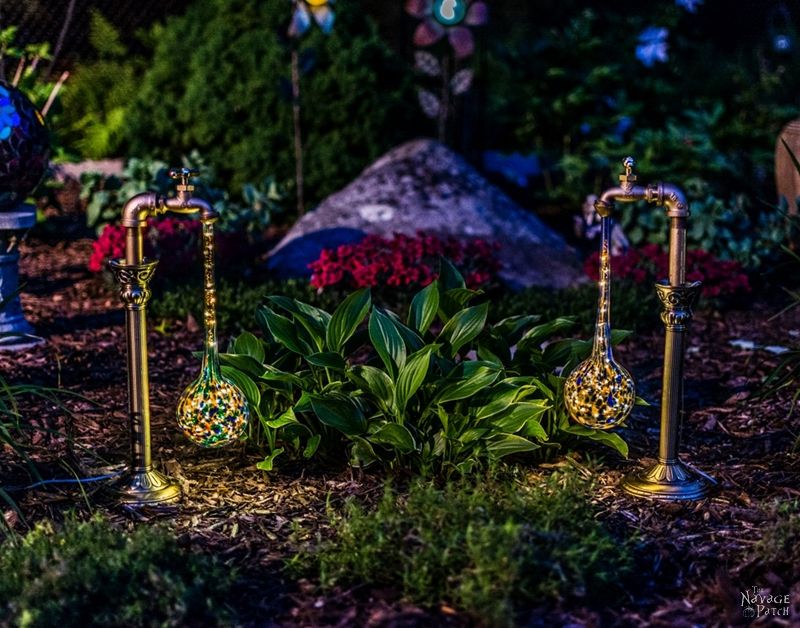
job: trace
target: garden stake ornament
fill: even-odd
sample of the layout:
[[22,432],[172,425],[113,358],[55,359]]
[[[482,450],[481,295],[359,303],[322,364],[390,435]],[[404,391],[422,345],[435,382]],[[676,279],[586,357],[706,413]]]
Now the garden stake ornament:
[[622,161],[626,172],[620,176],[620,186],[607,189],[593,205],[602,220],[600,294],[596,332],[592,356],[574,370],[565,383],[565,402],[574,419],[581,424],[600,429],[608,429],[624,420],[632,410],[633,382],[628,373],[613,361],[610,346],[609,316],[610,299],[609,284],[610,276],[608,242],[611,218],[616,202],[645,201],[665,208],[669,221],[669,278],[656,284],[657,293],[663,307],[661,317],[666,329],[663,369],[659,450],[658,462],[650,467],[635,471],[622,480],[622,489],[635,496],[664,500],[693,500],[705,497],[716,483],[710,477],[689,468],[678,457],[679,429],[683,411],[683,367],[686,330],[701,286],[700,282],[686,283],[686,233],[689,208],[683,192],[676,186],[668,183],[656,183],[645,187],[636,185],[633,158],[627,157]]
[[156,504],[178,500],[181,492],[178,484],[155,469],[152,462],[150,424],[148,362],[147,353],[146,307],[151,295],[148,285],[158,262],[145,259],[143,253],[143,230],[148,218],[170,211],[183,214],[199,213],[203,228],[205,308],[205,348],[201,376],[184,392],[179,405],[179,423],[189,437],[203,446],[216,446],[241,435],[247,422],[248,413],[243,393],[220,376],[216,345],[215,299],[213,256],[213,224],[219,215],[205,200],[192,196],[194,188],[188,181],[197,174],[193,169],[170,169],[170,176],[179,181],[175,198],[167,198],[150,191],[132,197],[123,207],[122,224],[126,229],[125,258],[109,261],[109,266],[119,284],[121,298],[125,306],[128,386],[128,410],[131,434],[131,455],[130,468],[112,487],[121,503],[136,505]]

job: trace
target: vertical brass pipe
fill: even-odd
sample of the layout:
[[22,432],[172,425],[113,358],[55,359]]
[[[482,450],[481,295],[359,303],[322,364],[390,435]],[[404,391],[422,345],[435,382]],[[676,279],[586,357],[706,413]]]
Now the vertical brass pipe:
[[143,194],[130,200],[125,209],[135,204],[135,212],[123,212],[123,223],[126,228],[125,258],[110,261],[109,265],[119,285],[121,298],[125,308],[128,394],[128,412],[131,442],[130,463],[127,472],[111,487],[120,503],[133,505],[149,505],[177,501],[181,496],[180,486],[155,468],[152,462],[146,312],[146,307],[151,295],[149,284],[158,262],[145,260],[143,253],[143,229],[148,215],[158,209],[161,205],[153,194]]

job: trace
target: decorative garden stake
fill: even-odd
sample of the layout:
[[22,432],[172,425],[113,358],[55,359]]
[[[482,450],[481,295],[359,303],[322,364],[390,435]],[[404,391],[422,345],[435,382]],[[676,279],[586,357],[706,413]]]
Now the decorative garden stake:
[[625,173],[620,176],[620,186],[606,190],[594,204],[601,217],[611,216],[616,202],[633,202],[642,200],[665,208],[670,224],[669,247],[669,279],[655,285],[663,307],[661,318],[666,328],[661,406],[661,427],[658,462],[651,467],[633,472],[622,481],[624,491],[637,496],[665,500],[698,499],[706,496],[715,483],[712,479],[689,468],[678,458],[679,429],[683,411],[683,368],[685,337],[687,326],[692,317],[692,308],[700,291],[700,282],[686,283],[686,233],[689,208],[683,192],[677,187],[668,183],[656,183],[644,187],[635,185],[637,179],[633,172],[634,160],[628,156],[623,162]]
[[291,0],[293,5],[292,17],[287,34],[293,41],[291,52],[291,89],[293,116],[294,148],[296,165],[295,178],[298,216],[302,216],[304,212],[304,177],[301,102],[301,98],[299,40],[308,30],[312,24],[312,17],[324,34],[329,34],[332,30],[336,16],[330,6],[333,0]]
[[23,236],[36,222],[36,212],[34,207],[24,203],[26,196],[36,188],[47,170],[50,152],[49,135],[42,115],[25,95],[12,85],[0,80],[0,301],[4,304],[0,308],[0,350],[20,350],[42,342],[41,338],[33,336],[33,328],[24,318],[19,298],[18,280],[19,242]]
[[195,171],[185,168],[170,170],[170,177],[180,180],[175,198],[167,198],[153,192],[138,194],[125,203],[122,214],[122,224],[126,229],[125,258],[110,261],[109,265],[120,287],[120,295],[125,307],[126,325],[128,389],[128,406],[131,435],[131,466],[114,487],[121,503],[140,505],[155,504],[177,500],[180,496],[180,486],[153,467],[151,451],[148,360],[147,352],[146,307],[151,295],[148,286],[158,262],[145,259],[143,255],[143,230],[149,217],[169,211],[186,214],[200,213],[202,222],[213,222],[218,214],[205,200],[191,196],[194,188],[189,182]]
[[488,20],[488,5],[481,0],[406,0],[405,11],[414,17],[423,19],[414,32],[414,45],[421,47],[433,46],[447,35],[452,53],[445,51],[439,59],[429,52],[420,50],[415,53],[415,69],[423,75],[441,79],[439,95],[428,89],[420,88],[418,94],[420,105],[426,116],[437,121],[438,140],[445,143],[447,137],[447,124],[453,109],[453,97],[465,94],[472,86],[474,75],[472,68],[459,68],[460,61],[473,54],[475,47],[474,37],[469,27],[484,25]]
[[599,298],[595,333],[591,355],[571,372],[564,385],[564,397],[568,412],[578,422],[593,429],[610,429],[622,423],[629,415],[635,403],[635,387],[633,379],[626,369],[616,363],[612,352],[610,318],[610,238],[612,218],[607,214],[601,214],[601,241],[599,283]]

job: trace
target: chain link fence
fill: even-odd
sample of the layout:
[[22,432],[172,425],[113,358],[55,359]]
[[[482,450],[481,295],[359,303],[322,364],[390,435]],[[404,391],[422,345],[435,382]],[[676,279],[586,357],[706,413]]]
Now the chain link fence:
[[180,13],[189,5],[189,0],[0,0],[0,30],[15,25],[18,29],[14,44],[21,46],[37,43],[48,42],[55,57],[56,69],[67,68],[79,60],[93,56],[93,49],[89,40],[89,27],[92,11],[98,11],[119,30],[125,42],[135,52],[140,46],[136,33],[171,15]]

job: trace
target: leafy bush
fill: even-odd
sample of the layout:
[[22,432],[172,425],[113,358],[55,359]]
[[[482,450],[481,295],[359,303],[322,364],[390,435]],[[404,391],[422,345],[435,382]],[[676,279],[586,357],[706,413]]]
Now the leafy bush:
[[[691,216],[688,223],[687,242],[690,248],[702,249],[726,262],[735,262],[749,270],[762,268],[779,260],[782,255],[782,246],[797,235],[797,226],[781,208],[766,209],[754,214],[745,196],[739,194],[727,203],[707,193],[707,186],[702,182],[696,180],[687,187],[690,197]],[[646,244],[657,244],[665,248],[669,238],[669,222],[665,212],[650,208],[643,209],[636,205],[627,204],[621,208],[620,223],[633,246],[641,247]]]
[[[294,162],[290,146],[292,119],[289,83],[289,46],[283,35],[288,27],[292,5],[284,0],[245,2],[241,0],[194,2],[183,17],[171,18],[153,31],[154,57],[128,114],[134,153],[173,160],[196,148],[205,156],[228,188],[236,189],[248,181],[257,181],[274,172],[280,182],[293,179]],[[356,2],[337,3],[335,27],[329,36],[314,28],[304,39],[305,49],[301,52],[305,164],[307,198],[314,203],[345,184],[375,157],[411,135],[410,126],[415,110],[409,70],[378,34],[375,26]]]
[[[376,462],[424,471],[467,473],[484,464],[510,455],[557,447],[557,442],[586,438],[605,443],[627,455],[627,445],[616,435],[569,424],[560,394],[564,379],[554,375],[556,368],[565,367],[565,372],[590,352],[590,341],[551,340],[572,325],[572,320],[561,318],[536,326],[537,316],[518,316],[487,326],[489,302],[469,305],[480,293],[467,289],[463,278],[451,264],[443,260],[439,278],[418,293],[413,299],[405,322],[390,311],[373,306],[367,288],[351,294],[331,314],[307,304],[280,296],[269,297],[256,315],[264,340],[248,332],[238,336],[229,353],[222,355],[223,372],[244,390],[270,452],[260,467],[267,470],[287,447],[310,458],[320,449],[340,451],[344,437],[352,465],[365,466]],[[367,330],[358,328],[367,320]]]
[[56,531],[50,523],[41,523],[20,541],[8,540],[0,547],[0,610],[14,626],[111,626],[216,625],[226,623],[230,618],[225,602],[232,583],[232,575],[210,558],[180,549],[172,535],[160,528],[140,528],[131,533],[122,533],[100,518],[96,517],[84,523],[69,518],[61,531]]
[[[119,220],[125,202],[135,195],[145,191],[153,191],[165,196],[171,195],[176,183],[168,176],[169,166],[163,161],[132,158],[126,162],[122,177],[108,176],[95,172],[84,173],[81,177],[81,197],[86,205],[87,226],[95,228],[99,235],[105,226]],[[196,184],[195,194],[211,203],[220,216],[217,225],[222,232],[236,232],[246,236],[249,241],[258,241],[276,213],[282,212],[283,189],[270,177],[266,177],[258,186],[247,182],[242,188],[242,201],[236,201],[226,192],[215,187],[215,174],[198,154],[192,153],[186,162],[202,171],[201,179]]]
[[122,155],[127,145],[127,111],[137,92],[140,79],[146,65],[143,58],[131,54],[115,27],[98,9],[92,9],[90,13],[89,40],[94,50],[94,59],[78,63],[65,87],[63,98],[63,111],[58,126],[59,133],[69,148],[77,152],[82,158],[97,159]]
[[[695,16],[668,0],[632,7],[624,2],[590,3],[567,0],[542,12],[533,5],[511,9],[504,2],[492,16],[494,29],[503,36],[490,39],[486,64],[481,68],[480,79],[487,92],[486,119],[492,121],[494,149],[538,155],[539,177],[531,177],[529,193],[543,192],[543,202],[579,205],[587,193],[596,192],[616,180],[622,156],[633,154],[649,180],[682,180],[697,176],[709,183],[712,195],[744,193],[758,199],[774,193],[770,174],[775,138],[782,125],[797,114],[793,96],[798,90],[798,57],[774,54],[768,28],[750,28],[750,39],[731,38],[719,20],[707,18],[717,8],[706,2]],[[637,53],[644,32],[652,28],[663,29],[664,62],[645,64]],[[767,20],[766,9],[753,17]]]
[[[740,264],[734,261],[723,261],[702,250],[686,250],[686,278],[687,282],[702,281],[702,294],[707,297],[721,298],[739,295],[750,292],[749,281]],[[668,253],[656,244],[649,244],[637,249],[633,248],[618,256],[612,256],[611,262],[614,274],[623,279],[631,279],[634,283],[651,285],[654,281],[667,278],[669,270]],[[599,253],[595,253],[586,260],[584,267],[587,274],[596,282],[599,278]]]
[[[195,266],[200,258],[200,248],[201,224],[199,220],[193,220],[169,216],[161,218],[148,220],[145,230],[145,255],[152,259],[161,259],[163,252],[168,252],[169,264],[165,264],[161,273],[174,278],[185,277],[187,268]],[[100,272],[105,270],[107,260],[125,257],[126,230],[125,226],[106,224],[98,239],[93,244],[93,248],[88,267],[91,272]]]
[[482,624],[497,626],[527,625],[522,611],[548,602],[606,602],[609,595],[619,595],[632,571],[632,541],[617,541],[599,520],[590,502],[593,485],[572,473],[554,473],[545,482],[534,484],[482,479],[473,483],[451,483],[440,489],[425,481],[415,480],[405,497],[387,487],[377,507],[371,511],[351,499],[341,513],[328,512],[334,536],[302,554],[294,563],[317,575],[324,587],[368,584],[372,587],[386,587],[418,604],[434,606],[444,602],[475,617]]

